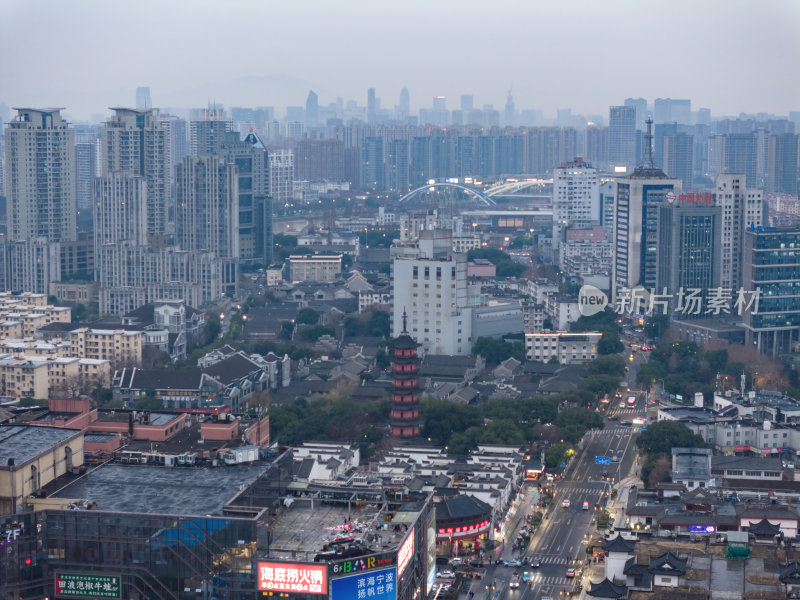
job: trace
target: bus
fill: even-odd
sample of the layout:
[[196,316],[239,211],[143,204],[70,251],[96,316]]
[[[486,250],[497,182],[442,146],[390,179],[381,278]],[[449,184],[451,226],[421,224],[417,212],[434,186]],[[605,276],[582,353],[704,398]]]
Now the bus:
[[627,405],[630,407],[634,406],[636,403],[636,397],[634,396],[629,396],[627,399]]

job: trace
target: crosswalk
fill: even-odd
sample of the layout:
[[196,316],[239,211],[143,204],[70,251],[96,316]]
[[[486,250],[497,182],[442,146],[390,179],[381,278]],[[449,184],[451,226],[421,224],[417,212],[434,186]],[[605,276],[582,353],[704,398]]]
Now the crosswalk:
[[[565,495],[572,495],[573,493],[582,494],[595,494],[603,490],[606,484],[602,482],[598,482],[594,487],[579,486],[565,486],[560,489],[561,492],[569,493]],[[563,495],[556,498],[563,498]]]
[[572,562],[572,560],[564,556],[559,556],[543,555],[539,557],[541,564],[553,564],[564,565],[568,564]]
[[607,427],[605,428],[595,435],[602,436],[608,436],[612,434],[616,435],[617,434],[630,433],[633,428],[632,426],[628,427],[622,426],[618,426],[614,427]]
[[550,585],[561,586],[565,586],[569,584],[572,580],[564,576],[543,576],[539,573],[535,573],[531,576],[534,584]]

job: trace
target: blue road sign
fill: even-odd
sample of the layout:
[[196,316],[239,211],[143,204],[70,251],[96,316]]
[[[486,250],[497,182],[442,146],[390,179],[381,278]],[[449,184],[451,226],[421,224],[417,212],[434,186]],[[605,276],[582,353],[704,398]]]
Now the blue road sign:
[[610,464],[610,457],[606,456],[596,456],[595,459],[595,464],[601,465]]

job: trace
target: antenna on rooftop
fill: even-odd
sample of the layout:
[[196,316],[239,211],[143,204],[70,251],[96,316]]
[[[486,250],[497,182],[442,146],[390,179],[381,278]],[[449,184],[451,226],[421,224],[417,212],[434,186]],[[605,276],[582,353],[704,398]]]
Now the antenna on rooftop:
[[645,167],[651,169],[655,169],[653,154],[653,136],[651,130],[653,122],[652,118],[648,118],[646,121],[645,148],[645,153],[643,162]]

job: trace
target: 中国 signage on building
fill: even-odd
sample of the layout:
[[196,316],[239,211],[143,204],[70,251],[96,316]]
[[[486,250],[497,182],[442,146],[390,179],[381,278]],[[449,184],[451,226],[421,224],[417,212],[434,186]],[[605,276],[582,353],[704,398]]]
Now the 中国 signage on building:
[[327,565],[314,564],[258,562],[258,590],[265,591],[292,592],[310,594],[327,594]]
[[104,598],[121,599],[121,584],[119,575],[99,575],[55,572],[55,586],[56,596],[62,597],[91,598]]

